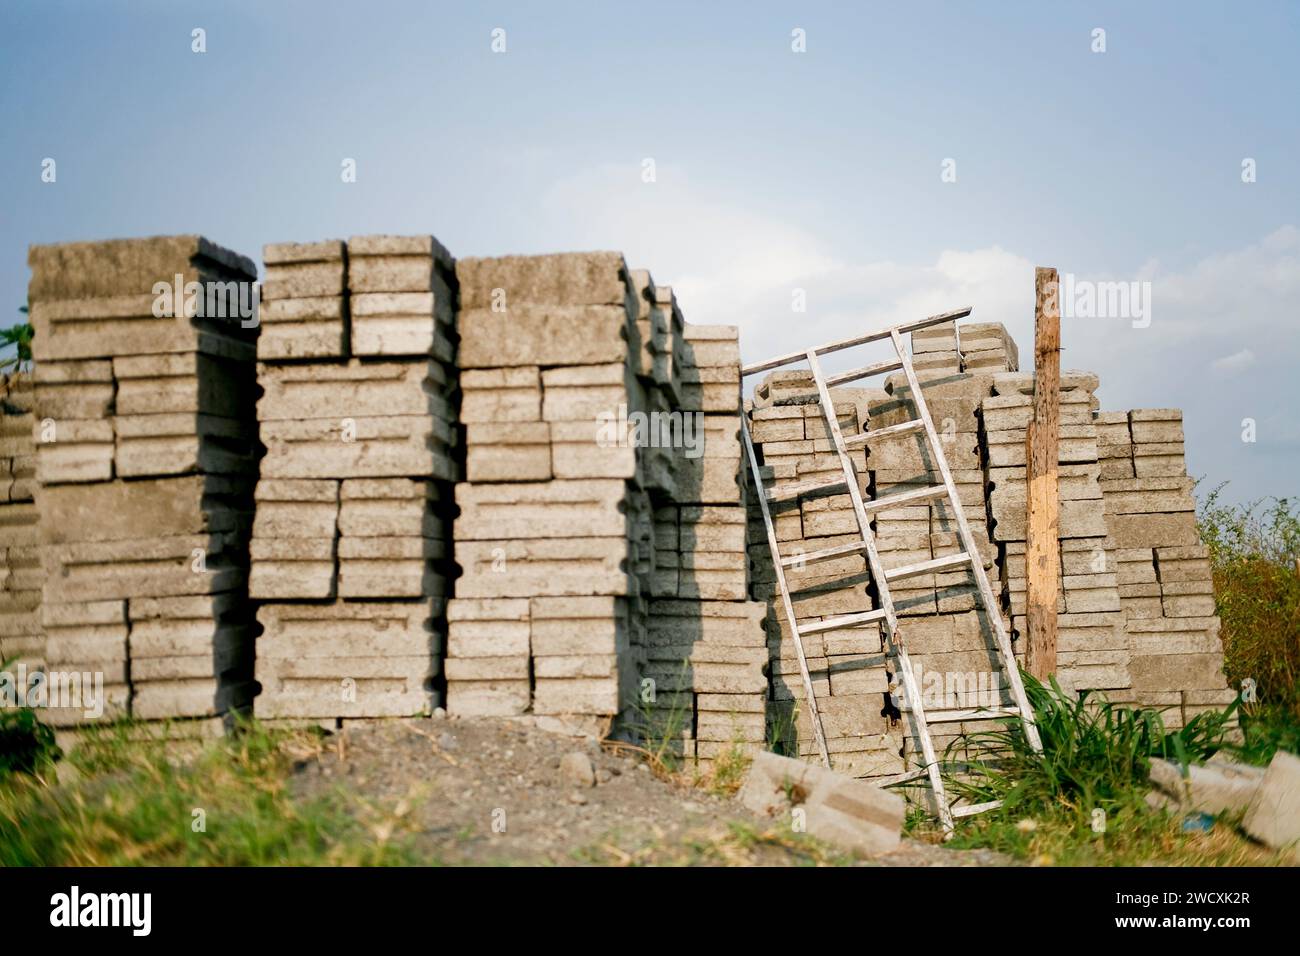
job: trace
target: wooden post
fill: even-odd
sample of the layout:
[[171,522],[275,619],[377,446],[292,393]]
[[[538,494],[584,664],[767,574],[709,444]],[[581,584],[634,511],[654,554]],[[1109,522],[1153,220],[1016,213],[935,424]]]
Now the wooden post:
[[1028,641],[1025,653],[1026,671],[1043,681],[1056,670],[1057,640],[1057,604],[1060,585],[1058,466],[1060,359],[1060,322],[1057,269],[1040,267],[1036,269],[1035,346],[1033,413],[1027,436],[1027,611]]

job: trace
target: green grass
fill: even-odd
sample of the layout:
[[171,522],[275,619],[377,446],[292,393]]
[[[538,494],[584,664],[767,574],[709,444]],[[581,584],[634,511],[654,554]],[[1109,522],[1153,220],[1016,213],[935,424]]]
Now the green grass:
[[[1234,732],[1235,704],[1221,712],[1201,714],[1177,730],[1167,730],[1158,711],[1119,705],[1093,694],[1070,695],[1053,681],[1046,685],[1024,674],[1026,692],[1034,711],[1043,746],[1040,752],[1029,746],[1019,721],[1007,721],[1003,728],[969,735],[961,751],[950,748],[944,759],[944,775],[950,794],[969,804],[1002,801],[1001,807],[960,821],[950,847],[993,849],[1027,861],[1063,865],[1258,865],[1280,862],[1278,855],[1256,847],[1238,834],[1232,820],[1219,820],[1208,833],[1183,832],[1181,818],[1146,805],[1151,759],[1162,758],[1185,764],[1202,762],[1223,750],[1235,756],[1242,750]],[[908,822],[914,836],[937,836],[936,825],[913,815]]]
[[308,753],[313,744],[305,735],[271,732],[252,725],[235,737],[203,743],[191,756],[179,760],[175,747],[142,740],[125,724],[91,733],[71,754],[59,775],[49,766],[37,774],[10,774],[0,781],[0,865],[382,865],[414,862],[405,842],[404,822],[410,807],[384,809],[348,803],[341,793],[303,800],[291,799],[288,787],[295,750]]
[[995,850],[1030,864],[1064,866],[1248,866],[1287,865],[1288,860],[1243,838],[1231,820],[1217,820],[1208,833],[1184,833],[1180,819],[1130,800],[1114,804],[1105,821],[1105,833],[1098,833],[1072,813],[1048,812],[1017,817],[995,811],[962,820],[952,840],[946,845],[953,849],[985,848]]

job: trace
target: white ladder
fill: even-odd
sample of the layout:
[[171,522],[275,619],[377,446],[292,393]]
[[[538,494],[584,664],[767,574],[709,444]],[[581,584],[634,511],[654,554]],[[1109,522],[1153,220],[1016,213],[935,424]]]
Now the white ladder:
[[[758,497],[783,608],[797,654],[816,745],[827,768],[831,763],[802,639],[804,635],[851,628],[874,622],[883,622],[886,639],[904,689],[907,709],[926,764],[924,771],[904,777],[928,776],[940,820],[946,832],[952,832],[954,819],[992,809],[996,803],[949,807],[928,724],[1020,717],[1029,745],[1041,751],[1041,742],[1008,635],[912,363],[902,341],[902,334],[967,317],[971,310],[966,308],[743,367],[742,378],[806,360],[817,390],[817,399],[843,474],[765,490],[746,415],[742,417],[742,435]],[[889,584],[908,577],[968,566],[976,580],[978,595],[993,633],[997,653],[1008,676],[1014,705],[1000,708],[959,708],[926,712],[895,612]],[[799,625],[784,572],[787,568],[864,552],[878,593],[879,608]],[[896,568],[882,567],[869,518],[874,512],[936,499],[946,499],[957,522],[961,552]],[[943,479],[940,484],[864,501],[856,470],[848,451],[877,438],[922,432]],[[769,504],[813,494],[849,493],[861,539],[852,543],[786,557],[781,556]],[[845,438],[841,433],[829,387],[899,370],[905,372],[918,415],[916,419]],[[885,339],[891,340],[897,358],[827,376],[822,371],[818,356]]]

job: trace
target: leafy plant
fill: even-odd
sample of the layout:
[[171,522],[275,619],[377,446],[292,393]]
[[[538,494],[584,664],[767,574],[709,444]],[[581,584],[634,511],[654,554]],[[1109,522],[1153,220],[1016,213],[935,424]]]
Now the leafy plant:
[[[32,360],[31,343],[35,332],[30,323],[22,322],[0,331],[0,348],[15,347],[14,355],[0,362],[0,371],[20,370],[30,365]],[[24,314],[28,313],[28,306],[22,306],[19,311]]]
[[1019,720],[1009,720],[1003,728],[968,735],[961,760],[952,746],[944,757],[944,770],[951,792],[972,804],[1002,800],[1002,814],[1069,813],[1086,820],[1097,808],[1107,811],[1139,800],[1146,789],[1151,757],[1160,757],[1185,763],[1202,761],[1227,745],[1236,704],[1222,712],[1198,715],[1177,731],[1167,732],[1158,710],[1125,707],[1085,691],[1076,696],[1063,691],[1053,677],[1047,686],[1026,674],[1023,678],[1042,742],[1041,752],[1030,747]]
[[1206,495],[1198,515],[1199,530],[1209,549],[1214,579],[1216,608],[1221,620],[1226,675],[1235,687],[1247,680],[1254,681],[1256,701],[1243,707],[1247,741],[1294,741],[1300,734],[1300,564],[1300,518],[1289,499],[1265,499],[1242,505],[1225,504],[1221,498],[1222,484]]
[[[39,721],[35,711],[26,707],[0,707],[0,780],[14,773],[35,774],[58,759],[60,752],[56,744],[53,729]],[[0,660],[0,673],[6,672],[11,662]]]
[[39,721],[35,712],[29,708],[0,708],[0,779],[14,773],[35,774],[58,758],[59,751],[52,728]]

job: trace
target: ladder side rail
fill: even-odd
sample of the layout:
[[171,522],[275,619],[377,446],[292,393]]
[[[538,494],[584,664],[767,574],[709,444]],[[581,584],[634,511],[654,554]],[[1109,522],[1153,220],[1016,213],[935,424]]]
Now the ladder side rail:
[[906,353],[898,329],[891,329],[891,337],[902,361],[919,417],[923,422],[929,446],[934,455],[947,489],[947,497],[954,514],[963,546],[970,558],[969,563],[976,580],[977,587],[1011,683],[1014,700],[1019,708],[1027,739],[1035,750],[1042,751],[1041,742],[1015,658],[1009,635],[1004,627],[998,603],[993,593],[961,503],[937,433],[910,358]]
[[869,566],[877,587],[885,617],[887,638],[895,654],[907,697],[912,706],[910,713],[926,764],[937,809],[945,831],[952,832],[953,825],[938,764],[927,724],[920,694],[906,651],[899,640],[897,620],[891,595],[858,484],[858,476],[844,444],[833,402],[818,360],[816,350],[808,350],[807,357],[817,387],[821,409],[844,472],[855,514],[866,547]]
[[790,627],[797,653],[801,676],[807,698],[815,741],[824,764],[829,769],[831,764],[813,685],[804,650],[802,641],[785,576],[775,530],[763,485],[761,474],[749,432],[747,415],[742,411],[742,435],[759,502],[769,547],[785,614]]
[[[889,339],[896,330],[908,332],[917,330],[967,317],[972,311],[971,307],[966,307],[912,322],[860,336],[824,344],[810,350],[819,355],[839,351],[859,345]],[[804,360],[809,350],[801,350],[796,352],[788,353],[766,361],[742,367],[742,377],[770,370]]]

